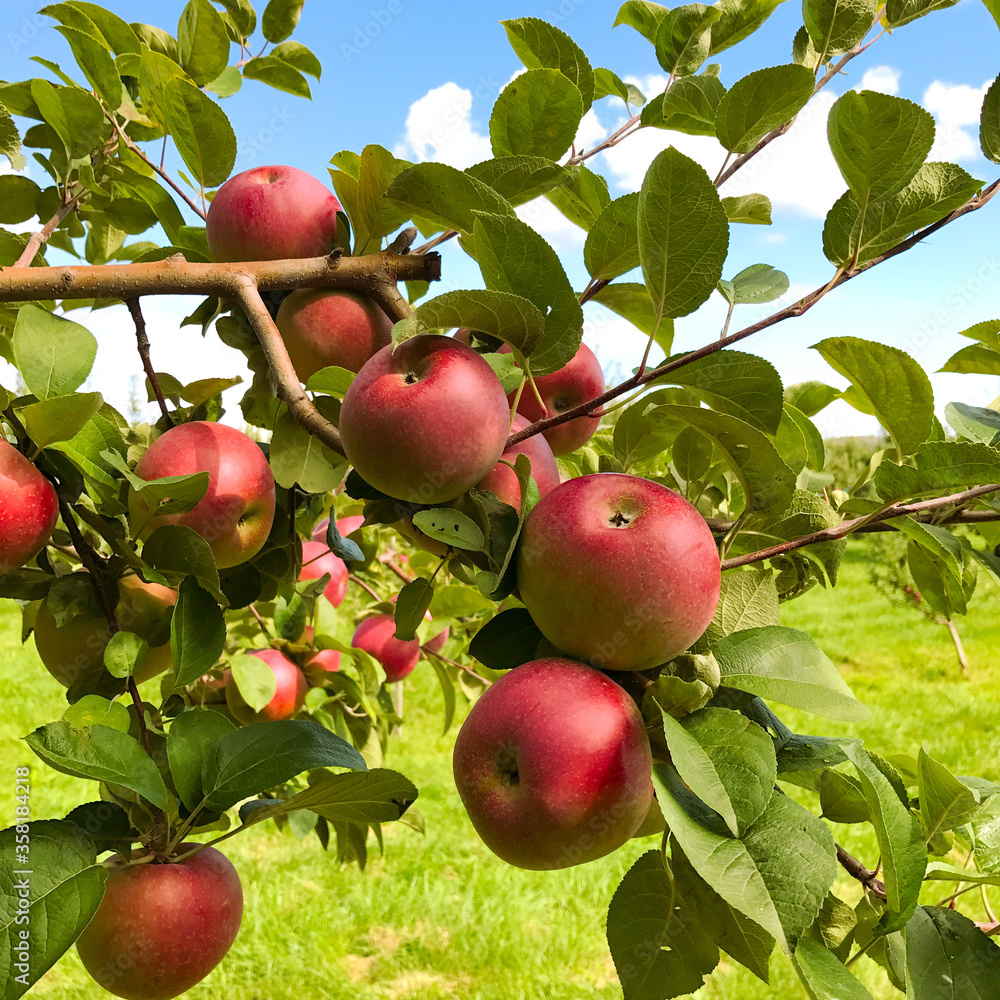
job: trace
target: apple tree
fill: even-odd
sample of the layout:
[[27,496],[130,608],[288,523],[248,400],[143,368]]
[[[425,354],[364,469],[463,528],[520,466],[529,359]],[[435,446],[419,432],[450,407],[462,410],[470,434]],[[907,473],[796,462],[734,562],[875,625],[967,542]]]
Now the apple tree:
[[[781,298],[790,278],[767,263],[729,259],[730,227],[771,223],[765,195],[720,196],[718,188],[784,135],[811,98],[882,37],[927,14],[945,24],[953,0],[805,0],[790,59],[733,80],[724,52],[753,38],[781,0],[731,0],[674,7],[627,0],[613,22],[647,40],[669,80],[662,94],[644,95],[623,80],[630,67],[596,68],[564,30],[535,17],[502,22],[525,71],[498,95],[489,120],[493,157],[466,169],[401,160],[380,145],[330,152],[332,189],[290,165],[236,173],[236,138],[224,108],[244,88],[272,87],[307,99],[321,62],[295,35],[301,0],[189,0],[173,33],[80,0],[42,8],[68,45],[62,66],[41,58],[36,79],[0,83],[0,148],[16,172],[0,176],[0,223],[36,231],[0,230],[0,354],[18,373],[0,388],[0,597],[16,601],[43,666],[67,691],[62,719],[41,719],[25,740],[44,765],[95,782],[92,797],[64,817],[18,822],[0,834],[5,1000],[19,998],[75,942],[90,974],[119,997],[174,997],[205,977],[233,944],[243,906],[238,874],[215,845],[269,819],[362,866],[386,822],[422,827],[414,782],[386,766],[404,710],[403,681],[423,658],[440,680],[447,729],[462,700],[474,703],[456,739],[455,782],[478,833],[508,863],[542,870],[597,860],[639,836],[659,834],[608,900],[607,938],[626,999],[657,1000],[695,991],[726,955],[766,980],[770,953],[786,952],[812,998],[868,997],[851,968],[864,955],[912,1000],[995,997],[1000,973],[996,918],[966,905],[966,891],[1000,883],[1000,784],[954,775],[923,748],[885,758],[856,739],[795,733],[780,719],[783,704],[822,718],[857,721],[868,713],[809,634],[780,625],[780,606],[814,587],[834,588],[848,535],[875,529],[896,531],[922,599],[945,621],[965,613],[979,576],[1000,578],[1000,420],[995,409],[950,403],[943,428],[926,371],[903,350],[845,334],[815,348],[851,385],[844,393],[818,381],[785,386],[775,368],[740,342],[813,306],[990,202],[999,186],[929,157],[935,130],[930,114],[903,98],[850,90],[832,105],[827,138],[845,185],[822,231],[829,280],[767,318],[740,328],[738,306]],[[187,322],[245,354],[253,376],[237,414],[223,414],[222,393],[240,380],[223,371],[187,384],[155,365],[141,305],[148,294],[196,296]],[[156,423],[131,422],[85,385],[97,353],[85,311],[127,305]],[[638,191],[614,199],[588,160],[647,128],[716,137],[726,152],[715,176],[672,146],[654,158]],[[853,484],[834,483],[814,416],[838,397],[879,418],[888,438]],[[646,337],[629,377],[609,387],[582,336],[587,301],[611,308]],[[585,231],[586,287],[574,289],[554,249],[516,211],[540,197]],[[673,325],[718,293],[730,306],[722,336],[694,351],[672,353]],[[969,328],[949,372],[1000,372],[1000,320]],[[625,106],[627,124],[592,149],[574,145],[582,115],[598,100]],[[480,267],[483,287],[433,294],[449,239]],[[826,820],[872,824],[880,856],[860,860],[836,843]],[[983,100],[980,137],[986,159],[1000,163],[1000,77]],[[183,902],[158,920],[128,919],[165,885]],[[862,887],[852,907],[831,890],[842,868]],[[199,943],[181,957],[167,947],[181,932]],[[168,147],[185,168],[163,168]]]

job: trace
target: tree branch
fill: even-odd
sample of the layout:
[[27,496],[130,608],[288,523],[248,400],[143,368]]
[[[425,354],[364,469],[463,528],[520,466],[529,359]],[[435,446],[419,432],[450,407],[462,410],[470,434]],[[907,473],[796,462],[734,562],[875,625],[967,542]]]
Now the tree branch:
[[639,387],[645,385],[788,319],[802,316],[835,288],[916,245],[928,236],[965,215],[983,208],[996,194],[1000,184],[999,178],[985,188],[982,193],[935,223],[925,228],[861,267],[842,270],[829,282],[821,286],[794,303],[743,329],[688,353],[667,361],[656,368],[633,376],[596,397],[551,417],[541,419],[509,437],[507,443],[508,448],[530,437],[578,417],[590,414],[606,403]]
[[487,687],[491,686],[492,682],[477,673],[469,667],[462,663],[447,657],[436,651],[429,648],[428,645],[421,645],[421,651],[426,655],[433,656],[442,662],[456,668],[469,675],[483,684]]
[[847,536],[865,525],[929,511],[953,504],[961,504],[1000,490],[1000,484],[990,484],[976,487],[963,492],[939,498],[906,504],[896,503],[877,513],[845,521],[840,524],[791,541],[785,542],[754,552],[722,561],[722,569],[726,570],[762,561],[810,545],[839,540]]
[[79,192],[64,202],[42,229],[31,234],[25,248],[13,265],[14,268],[25,268],[31,265],[41,248],[48,240],[69,213],[74,211],[82,197],[87,193],[82,187]]
[[163,417],[169,428],[174,426],[164,398],[157,374],[150,359],[150,346],[147,334],[145,321],[138,298],[126,298],[125,303],[135,323],[137,346],[144,370],[153,390]]
[[[1000,511],[958,509],[943,519],[937,520],[934,513],[914,515],[914,519],[920,523],[930,523],[944,527],[955,525],[973,525],[981,523],[994,523],[1000,521]],[[852,534],[893,532],[898,530],[894,525],[882,522],[869,522],[859,526]],[[726,533],[736,524],[735,520],[709,517],[705,519],[712,533],[720,535]]]
[[836,844],[837,860],[846,871],[882,901],[888,900],[884,883],[876,877],[876,873],[870,870],[857,859],[847,852],[841,845]]

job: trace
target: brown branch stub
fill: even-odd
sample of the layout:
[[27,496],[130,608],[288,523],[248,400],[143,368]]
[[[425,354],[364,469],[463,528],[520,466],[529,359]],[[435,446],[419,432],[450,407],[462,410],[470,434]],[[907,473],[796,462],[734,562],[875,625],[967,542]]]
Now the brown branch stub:
[[870,870],[857,859],[847,852],[841,845],[836,844],[837,859],[841,866],[854,878],[881,900],[886,901],[887,895],[884,883],[876,877],[876,873]]
[[174,426],[158,378],[150,358],[150,346],[147,334],[145,321],[138,298],[126,298],[125,303],[134,321],[136,332],[137,347],[144,370],[152,388],[163,417],[169,428]]

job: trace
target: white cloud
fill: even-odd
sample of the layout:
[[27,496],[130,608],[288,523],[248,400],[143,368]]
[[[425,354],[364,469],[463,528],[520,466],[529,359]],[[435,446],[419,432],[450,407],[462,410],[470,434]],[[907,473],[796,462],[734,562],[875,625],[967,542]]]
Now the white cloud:
[[972,159],[979,155],[978,128],[984,95],[991,81],[986,81],[978,88],[965,84],[952,84],[936,79],[926,90],[923,97],[923,106],[935,116],[937,127],[935,141],[928,159],[956,161]]
[[864,74],[856,90],[869,90],[891,95],[897,95],[899,91],[900,70],[887,65],[880,65],[869,68]]
[[420,161],[431,160],[445,163],[460,169],[492,157],[492,150],[488,136],[481,134],[476,128],[472,118],[473,93],[451,81],[430,91],[411,105],[407,119],[405,136],[396,146],[395,155]]

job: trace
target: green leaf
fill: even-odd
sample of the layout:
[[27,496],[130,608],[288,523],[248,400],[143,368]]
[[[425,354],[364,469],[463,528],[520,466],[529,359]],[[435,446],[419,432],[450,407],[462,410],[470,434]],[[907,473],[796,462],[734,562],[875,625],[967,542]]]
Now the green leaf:
[[45,400],[71,393],[80,387],[89,376],[96,357],[97,339],[83,326],[53,314],[32,303],[25,303],[18,312],[12,338],[14,358],[29,391],[41,400]]
[[888,461],[881,463],[875,474],[875,485],[879,495],[885,502],[936,495],[974,486],[1000,482],[1000,452],[984,443],[958,441],[929,442],[918,449],[914,457],[915,466],[900,466]]
[[213,596],[199,585],[194,576],[183,579],[178,590],[178,595],[171,621],[170,637],[171,651],[174,668],[174,687],[181,687],[194,682],[217,662],[221,656],[225,645],[226,627],[222,610]]
[[709,296],[720,278],[728,247],[728,221],[715,187],[703,167],[671,147],[654,159],[643,181],[638,206],[638,244],[644,279],[658,317],[681,317],[697,309]]
[[952,6],[959,0],[887,0],[885,7],[885,20],[893,29],[932,12]]
[[65,37],[68,42],[78,65],[98,96],[110,110],[117,111],[123,101],[123,92],[120,77],[113,58],[102,40],[98,40],[87,32],[74,27],[59,25],[56,29]]
[[705,977],[719,963],[719,952],[712,933],[690,901],[682,897],[660,851],[649,851],[641,856],[625,875],[610,902],[607,920],[608,945],[621,983],[625,1000],[660,1000],[699,990]]
[[104,667],[115,678],[126,678],[137,672],[145,663],[149,655],[149,644],[137,635],[127,631],[120,631],[112,635],[104,651]]
[[62,721],[67,721],[75,730],[94,725],[103,725],[126,734],[130,727],[130,714],[124,705],[97,695],[85,695],[67,708],[63,715]]
[[766,626],[737,632],[721,640],[713,649],[725,685],[822,716],[847,721],[860,721],[868,716],[869,710],[857,700],[831,661],[807,633],[794,629],[778,626]]
[[837,337],[827,339],[813,346],[834,369],[851,381],[892,438],[898,455],[906,456],[914,453],[930,436],[933,425],[934,411],[933,392],[928,376],[914,359],[898,348],[853,337]]
[[226,601],[219,588],[219,579],[212,549],[204,538],[192,529],[182,525],[163,525],[153,532],[143,546],[143,561],[169,577],[176,578],[177,585],[188,574],[196,577],[200,585],[221,602]]
[[274,43],[282,42],[292,34],[298,24],[304,4],[304,0],[269,0],[262,16],[261,25],[262,32],[267,40]]
[[257,23],[257,15],[250,0],[218,0],[219,4],[228,12],[235,28],[244,40],[254,33]]
[[611,200],[606,180],[582,164],[567,168],[568,177],[564,184],[547,192],[545,196],[565,217],[575,224],[588,231],[602,211],[607,207]]
[[426,162],[401,171],[387,189],[387,197],[412,217],[429,221],[443,228],[466,233],[472,233],[477,212],[505,215],[513,215],[513,208],[487,184],[460,170],[442,163]]
[[263,710],[276,696],[276,677],[270,666],[262,658],[246,653],[236,653],[229,658],[232,680],[242,698],[255,713]]
[[579,88],[557,69],[529,69],[509,83],[500,93],[494,105],[489,126],[492,148],[495,156],[522,155],[542,156],[557,161],[572,144],[585,110],[584,99]]
[[822,56],[821,62],[825,62],[832,55],[845,52],[863,39],[873,25],[878,5],[877,0],[803,0],[803,18],[808,34],[816,49]]
[[483,161],[466,169],[468,175],[490,187],[511,206],[519,206],[568,182],[571,176],[567,169],[551,160],[541,157],[520,155],[498,157]]
[[736,82],[720,101],[715,121],[715,131],[719,140],[726,149],[739,154],[750,152],[765,135],[792,120],[811,98],[815,80],[812,72],[803,66],[792,63],[758,70]]
[[589,109],[594,98],[595,84],[594,72],[584,52],[565,32],[538,18],[524,17],[518,19],[501,21],[512,47],[527,69],[556,69],[576,86],[582,96],[584,113]]
[[890,781],[879,767],[876,760],[859,743],[845,743],[842,748],[857,770],[870,811],[883,863],[883,878],[888,899],[889,912],[883,920],[882,930],[887,934],[904,926],[916,906],[927,858],[927,852],[919,820],[900,800]]
[[526,298],[508,292],[484,290],[464,290],[445,293],[418,306],[407,319],[396,324],[393,330],[393,343],[399,343],[417,335],[464,326],[504,340],[523,354],[531,354],[543,336],[545,319],[541,310]]
[[991,409],[972,406],[958,401],[946,405],[945,413],[947,421],[959,436],[990,445],[1000,441],[1000,413]]
[[322,67],[319,59],[307,46],[297,41],[289,40],[276,45],[271,51],[271,56],[284,62],[301,72],[312,76],[317,80],[321,79]]
[[638,193],[629,193],[611,202],[593,223],[584,246],[584,261],[590,275],[595,279],[612,280],[639,266],[640,262],[637,244],[638,236],[637,212],[639,197]]
[[324,493],[334,490],[343,480],[347,470],[347,461],[302,427],[286,409],[275,423],[272,438],[269,459],[276,483],[285,488],[291,488],[297,484],[305,493]]
[[104,405],[104,400],[100,393],[77,393],[64,396],[58,396],[25,406],[19,413],[31,440],[40,448],[75,437]]
[[[657,325],[657,317],[647,288],[643,284],[624,282],[617,282],[601,289],[593,298],[630,322],[640,331],[648,336],[657,331],[657,342],[669,356],[674,325],[666,320]],[[665,339],[661,339],[664,332],[670,334]]]
[[280,784],[307,770],[324,767],[342,767],[354,770],[367,770],[364,760],[354,747],[316,723],[305,720],[285,720],[276,722],[263,722],[234,731],[217,741],[204,761],[203,780],[207,807],[214,811],[223,811],[243,799]]
[[41,193],[38,185],[28,178],[14,174],[0,175],[0,224],[19,224],[36,216],[36,204]]
[[677,797],[684,789],[668,764],[656,763],[653,768],[654,785],[667,825],[694,869],[728,904],[758,924],[787,950],[814,920],[836,875],[836,865],[833,840],[827,825],[785,796],[774,794],[760,819],[739,839],[725,836],[694,821]]
[[609,96],[619,96],[629,105],[638,107],[645,103],[645,96],[633,85],[627,84],[609,69],[602,67],[594,68],[595,80],[595,86],[594,101]]
[[167,737],[166,750],[173,784],[187,810],[194,810],[201,802],[204,797],[202,778],[205,759],[210,755],[215,744],[223,737],[237,730],[232,722],[220,712],[202,708],[190,708],[172,721]]
[[336,397],[342,399],[356,376],[355,372],[336,366],[329,366],[318,371],[310,377],[306,385],[307,390]]
[[519,295],[533,303],[545,316],[543,337],[528,355],[532,374],[543,375],[555,371],[569,362],[578,351],[583,332],[583,312],[556,252],[539,234],[517,217],[481,214],[477,216],[473,232],[474,254],[488,289]]
[[934,759],[922,747],[918,755],[919,794],[921,816],[929,843],[940,833],[966,825],[980,808],[981,796],[954,776],[944,765]]
[[216,79],[226,68],[228,61],[230,41],[224,20],[217,10],[206,0],[189,0],[180,17],[177,36],[179,63],[185,71],[198,86],[203,86]]
[[245,78],[259,81],[279,90],[311,100],[311,89],[304,75],[292,65],[272,54],[255,57],[244,65],[243,74]]
[[1000,375],[1000,354],[983,344],[972,344],[956,352],[938,371],[955,373],[972,374]]
[[818,381],[808,381],[785,387],[783,399],[807,417],[812,417],[823,409],[840,396],[840,390]]
[[[987,90],[983,103],[980,122],[980,138],[981,148],[986,158],[996,163],[1000,163],[1000,75]],[[1000,14],[999,6],[996,14]]]
[[783,0],[722,0],[715,5],[721,12],[720,18],[712,27],[710,55],[714,55],[736,44],[756,31],[771,15]]
[[832,822],[841,823],[861,823],[870,821],[871,813],[859,781],[847,774],[826,768],[819,776],[818,786],[822,816]]
[[766,195],[752,194],[722,198],[722,204],[730,222],[746,224],[754,224],[771,225],[771,201]]
[[661,67],[669,74],[677,76],[689,76],[695,73],[709,55],[712,28],[722,13],[716,8],[697,3],[690,3],[672,9],[660,21],[655,43],[657,59]]
[[443,542],[452,547],[470,551],[482,552],[485,541],[482,530],[471,518],[459,511],[446,508],[436,508],[420,511],[413,515],[413,523],[419,530],[433,539]]
[[434,588],[430,581],[422,577],[418,577],[405,585],[399,593],[395,606],[394,615],[396,627],[395,638],[404,641],[409,641],[414,638],[418,627],[423,621],[434,593]]
[[667,713],[663,713],[664,732],[672,763],[691,791],[722,816],[732,836],[740,836],[760,817],[771,798],[776,777],[775,748],[767,732],[735,711],[721,708],[704,708],[677,721]]
[[25,740],[38,757],[55,770],[76,777],[115,783],[139,793],[160,809],[167,809],[167,794],[163,780],[155,764],[135,738],[107,726],[97,725],[75,730],[68,722],[55,722],[42,727],[26,736]]
[[917,909],[906,928],[906,968],[908,995],[913,1000],[992,1000],[1000,977],[1000,948],[969,919],[955,910],[923,906]]
[[746,268],[734,276],[731,280],[734,285],[735,304],[752,304],[772,301],[787,293],[790,281],[785,273],[767,264],[754,264]]
[[760,627],[779,624],[779,603],[773,572],[767,567],[744,567],[728,571],[722,575],[720,598],[713,619],[697,647],[714,648],[720,640],[733,633]]
[[185,163],[199,182],[207,186],[214,187],[224,182],[232,171],[236,157],[236,138],[229,120],[218,104],[192,84],[182,79],[174,79],[167,82],[164,88],[162,109],[165,122]]
[[978,871],[943,862],[930,862],[925,875],[925,881],[946,881],[960,883],[970,882],[974,884],[995,886],[1000,885],[1000,874],[996,873]]
[[364,147],[360,158],[357,199],[351,219],[355,234],[354,254],[362,254],[370,249],[379,249],[382,237],[398,229],[407,219],[406,212],[387,198],[386,192],[395,178],[411,165],[406,161],[395,158],[389,151],[379,145],[371,144]]
[[793,964],[812,1000],[872,1000],[872,995],[852,974],[848,968],[826,947],[809,937],[803,937],[798,942],[794,953]]
[[924,163],[934,141],[935,128],[933,116],[918,105],[905,99],[871,91],[848,91],[833,104],[828,121],[828,135],[831,148],[841,173],[860,205],[893,195],[907,186]]
[[685,77],[675,81],[666,92],[655,96],[643,109],[640,120],[642,126],[672,130],[694,135],[714,135],[717,110],[726,90],[716,76],[703,76]]
[[6,156],[13,170],[22,170],[27,163],[20,151],[21,147],[20,135],[17,127],[6,108],[0,103],[0,152]]
[[627,0],[622,5],[617,13],[613,28],[623,24],[631,26],[651,43],[655,45],[660,25],[669,12],[668,7],[645,0]]
[[[109,870],[96,863],[97,850],[91,837],[75,823],[52,820],[28,823],[30,854],[24,853],[23,842],[13,826],[0,833],[0,924],[4,929],[0,941],[0,977],[5,984],[3,1000],[19,1000],[70,947],[94,916],[103,896]],[[22,898],[28,909],[19,909]],[[31,875],[20,873],[29,867]]]
[[668,415],[693,427],[712,440],[725,457],[727,463],[743,487],[747,512],[779,512],[787,507],[793,495],[795,476],[782,460],[772,443],[763,432],[731,414],[684,405],[668,404]]
[[890,250],[915,231],[938,221],[970,200],[983,184],[953,163],[924,163],[910,182],[902,190],[879,201],[867,202],[849,191],[839,198],[828,214],[824,228],[824,253],[837,266],[850,263],[863,264]]
[[57,87],[44,80],[36,79],[31,82],[31,95],[46,123],[51,126],[62,141],[70,159],[83,158],[103,143],[110,134],[110,126],[105,118],[98,101],[86,91],[68,87]]
[[501,612],[487,622],[474,636],[469,646],[469,653],[486,666],[494,670],[509,670],[535,659],[538,647],[544,638],[525,608],[511,608]]

